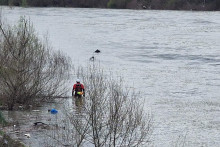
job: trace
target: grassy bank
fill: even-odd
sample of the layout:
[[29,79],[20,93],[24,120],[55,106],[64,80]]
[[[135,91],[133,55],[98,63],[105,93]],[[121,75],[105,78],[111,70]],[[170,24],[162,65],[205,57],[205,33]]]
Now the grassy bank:
[[24,147],[26,146],[19,141],[15,140],[14,140],[7,135],[2,131],[0,129],[0,147]]

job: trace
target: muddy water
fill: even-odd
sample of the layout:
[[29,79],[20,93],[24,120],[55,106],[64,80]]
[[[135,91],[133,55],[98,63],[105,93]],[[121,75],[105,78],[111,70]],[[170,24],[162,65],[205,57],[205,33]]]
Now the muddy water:
[[[69,133],[67,128],[71,128],[70,124],[66,120],[66,111],[70,112],[74,115],[81,116],[83,109],[83,100],[78,100],[76,101],[71,97],[63,99],[60,98],[50,103],[46,103],[41,106],[34,109],[13,111],[12,112],[4,111],[4,115],[7,121],[13,124],[11,127],[5,129],[5,132],[9,132],[10,136],[23,142],[28,146],[34,147],[45,146],[67,146],[72,144],[71,136]],[[60,136],[56,135],[62,135],[62,139],[59,140],[64,144],[60,144],[56,141],[54,139],[58,140]],[[50,109],[55,109],[59,112],[56,114],[52,114]]]
[[[203,12],[181,11],[146,11],[124,10],[88,9],[58,8],[15,8],[11,9],[6,7],[3,10],[3,14],[11,24],[15,24],[19,17],[24,15],[30,18],[41,37],[48,33],[52,46],[63,51],[71,57],[74,64],[86,66],[90,62],[89,58],[94,55],[95,57],[95,63],[101,64],[106,71],[110,71],[117,76],[123,76],[127,84],[127,87],[133,88],[141,92],[146,102],[146,112],[152,112],[154,123],[154,131],[152,135],[152,146],[173,146],[177,143],[185,142],[185,146],[205,146],[216,147],[220,146],[220,98],[220,44],[219,40],[220,36],[220,12]],[[48,107],[47,105],[39,115],[44,118]],[[97,55],[93,53],[96,49],[100,49],[102,53]],[[16,119],[20,118],[18,112],[13,112]],[[26,117],[23,122],[29,124]],[[41,140],[39,136],[36,135],[36,139]]]

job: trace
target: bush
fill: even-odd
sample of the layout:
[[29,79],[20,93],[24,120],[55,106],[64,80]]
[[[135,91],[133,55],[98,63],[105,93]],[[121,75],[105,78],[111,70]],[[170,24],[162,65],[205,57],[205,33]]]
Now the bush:
[[116,1],[117,0],[110,0],[107,4],[107,8],[117,8]]
[[124,88],[122,79],[115,80],[114,78],[109,78],[109,76],[105,75],[102,70],[98,67],[91,66],[86,71],[80,70],[78,77],[82,78],[87,88],[86,91],[86,100],[84,104],[85,111],[82,111],[81,120],[77,119],[77,115],[73,116],[69,115],[70,121],[78,132],[76,133],[80,136],[80,140],[84,139],[79,135],[84,134],[86,140],[89,140],[95,146],[134,146],[147,145],[151,131],[151,118],[147,116],[143,109],[143,102],[139,94]]
[[8,0],[1,0],[0,3],[0,5],[8,5]]
[[168,0],[167,3],[167,8],[170,9],[179,9],[183,8],[184,2],[180,0]]
[[21,6],[24,7],[25,7],[29,4],[27,4],[27,0],[22,0],[21,2]]
[[107,4],[107,8],[124,8],[122,9],[126,8],[127,3],[131,1],[129,0],[109,0],[109,2]]
[[56,52],[52,51],[46,39],[42,41],[34,34],[36,34],[31,23],[22,17],[19,22],[18,26],[13,27],[0,24],[0,87],[0,97],[3,98],[3,102],[7,105],[9,110],[13,110],[13,108],[16,103],[21,104],[32,104],[37,101],[40,102],[45,99],[63,95],[66,91],[65,83],[68,80],[70,67],[70,60],[59,51]]

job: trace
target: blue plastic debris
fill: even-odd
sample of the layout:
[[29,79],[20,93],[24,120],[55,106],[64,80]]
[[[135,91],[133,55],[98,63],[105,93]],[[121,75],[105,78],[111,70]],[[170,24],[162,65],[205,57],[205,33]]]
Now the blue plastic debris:
[[55,109],[51,109],[51,114],[57,114],[59,112]]

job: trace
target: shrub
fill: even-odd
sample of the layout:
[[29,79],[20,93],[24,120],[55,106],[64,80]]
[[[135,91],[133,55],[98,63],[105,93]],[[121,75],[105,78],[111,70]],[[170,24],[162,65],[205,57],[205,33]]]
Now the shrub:
[[117,0],[110,0],[107,4],[107,8],[117,8],[116,1]]
[[27,0],[22,0],[21,2],[21,6],[24,7],[28,6],[27,5]]
[[0,5],[8,5],[8,0],[1,0],[0,3]]
[[55,96],[59,96],[63,95],[66,91],[65,84],[68,79],[69,75],[70,66],[70,60],[64,55],[59,51],[56,52],[51,50],[51,48],[48,44],[47,39],[41,41],[35,34],[32,24],[23,17],[20,20],[18,25],[14,27],[8,26],[3,25],[5,24],[0,23],[0,70],[0,97],[5,97],[3,102],[7,105],[9,110],[12,110],[16,103],[23,104],[32,104],[37,101],[40,102],[47,99]]
[[109,0],[109,2],[107,4],[107,8],[126,8],[127,3],[131,1],[129,0]]

